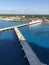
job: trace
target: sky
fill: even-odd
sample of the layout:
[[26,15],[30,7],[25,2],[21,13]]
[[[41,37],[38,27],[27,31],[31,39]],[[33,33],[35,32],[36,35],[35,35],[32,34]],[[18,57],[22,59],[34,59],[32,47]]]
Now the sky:
[[49,14],[49,0],[0,0],[0,14]]

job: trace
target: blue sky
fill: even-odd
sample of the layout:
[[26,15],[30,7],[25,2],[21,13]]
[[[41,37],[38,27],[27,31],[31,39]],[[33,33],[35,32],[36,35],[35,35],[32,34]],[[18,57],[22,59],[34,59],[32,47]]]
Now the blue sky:
[[0,0],[0,14],[49,14],[49,0]]

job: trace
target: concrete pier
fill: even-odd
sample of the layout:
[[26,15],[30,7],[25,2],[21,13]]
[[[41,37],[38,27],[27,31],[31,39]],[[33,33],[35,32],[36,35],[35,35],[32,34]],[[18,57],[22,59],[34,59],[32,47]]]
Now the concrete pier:
[[29,22],[29,24],[27,23],[19,25],[17,25],[9,27],[4,28],[0,28],[0,31],[3,31],[11,29],[15,27],[15,26],[19,28],[22,27],[29,25],[30,25],[34,24],[32,25],[42,23],[40,22],[33,23]]
[[31,24],[42,23],[42,20],[33,20],[29,23]]
[[20,43],[24,51],[28,61],[30,65],[45,65],[47,64],[43,64],[36,55],[28,43],[27,44],[25,37],[24,39],[24,35],[23,37],[21,33],[16,26],[15,28],[14,26],[14,29],[20,41]]
[[27,22],[26,24],[18,25],[13,26],[4,28],[0,28],[0,31],[3,31],[11,29],[15,27],[16,26],[17,27],[21,27],[29,25],[28,24]]
[[9,27],[3,28],[0,28],[0,31],[5,31],[11,29],[13,29],[15,27],[13,26]]
[[[19,40],[20,40],[20,43],[23,49],[26,56],[24,56],[28,58],[27,59],[30,65],[46,65],[48,64],[44,64],[42,63],[34,52],[33,50],[28,43],[27,41],[26,43],[26,40],[19,30],[18,27],[20,27],[28,25],[28,23],[20,25],[16,26],[13,26],[5,28],[1,28],[0,31],[6,31],[4,30],[14,29],[14,31],[15,31],[17,35]],[[39,23],[39,22],[38,21],[38,23]]]

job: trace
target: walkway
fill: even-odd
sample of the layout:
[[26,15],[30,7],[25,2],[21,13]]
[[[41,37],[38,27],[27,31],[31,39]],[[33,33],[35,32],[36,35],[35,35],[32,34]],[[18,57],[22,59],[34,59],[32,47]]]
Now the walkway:
[[20,43],[24,51],[27,58],[27,60],[28,60],[30,65],[45,65],[47,64],[43,64],[38,58],[30,46],[26,41],[24,37],[23,37],[21,33],[16,26],[15,28],[14,26],[14,29],[20,41]]
[[27,44],[25,37],[24,39],[24,35],[23,37],[21,33],[18,28],[19,27],[20,27],[28,25],[29,24],[21,24],[23,25],[13,26],[9,27],[0,29],[0,31],[6,31],[4,30],[14,29],[20,41],[20,43],[23,49],[28,61],[30,65],[45,65],[47,64],[43,64],[38,58],[28,43]]
[[9,27],[4,28],[0,28],[0,31],[3,31],[11,29],[15,27],[15,26],[19,28],[25,26],[35,24],[41,23],[42,22],[38,22],[34,23],[30,22],[29,23],[21,24],[22,25],[17,25]]

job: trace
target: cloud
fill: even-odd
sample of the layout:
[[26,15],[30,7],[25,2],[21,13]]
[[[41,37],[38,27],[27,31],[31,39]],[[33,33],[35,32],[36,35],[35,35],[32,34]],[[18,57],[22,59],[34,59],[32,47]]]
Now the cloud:
[[27,14],[32,13],[32,11],[26,10],[11,10],[13,9],[9,10],[10,9],[6,10],[0,10],[0,14]]
[[22,10],[16,9],[18,10],[9,9],[5,10],[1,9],[3,10],[0,10],[0,14],[49,14],[49,11],[34,11],[25,9],[24,11],[24,9]]

